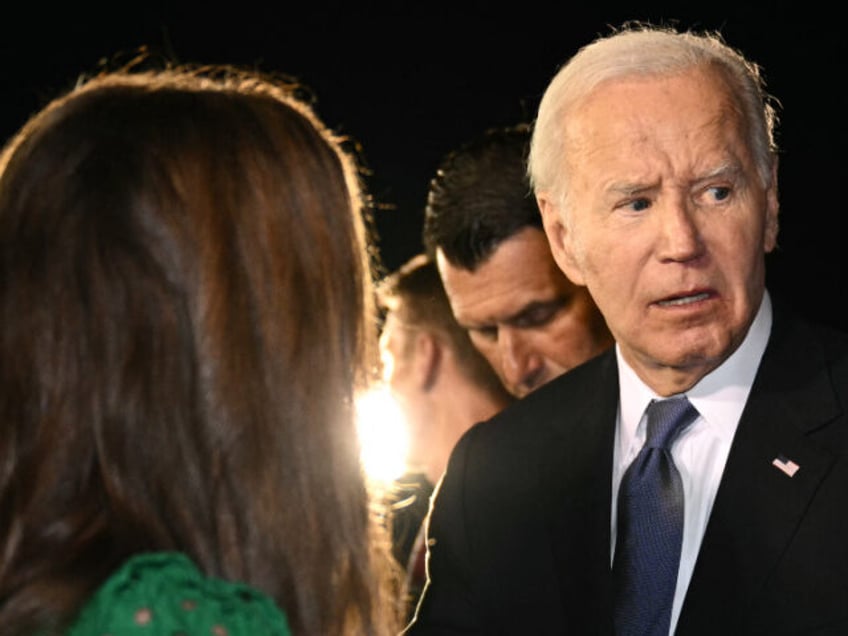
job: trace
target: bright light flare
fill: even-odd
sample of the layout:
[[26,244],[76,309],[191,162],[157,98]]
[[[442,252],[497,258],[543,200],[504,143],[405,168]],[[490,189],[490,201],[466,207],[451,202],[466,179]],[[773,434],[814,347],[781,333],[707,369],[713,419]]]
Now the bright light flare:
[[357,424],[361,447],[361,458],[368,478],[378,482],[389,482],[401,476],[405,472],[409,441],[408,427],[402,410],[387,387],[381,386],[367,392],[358,397],[356,402]]

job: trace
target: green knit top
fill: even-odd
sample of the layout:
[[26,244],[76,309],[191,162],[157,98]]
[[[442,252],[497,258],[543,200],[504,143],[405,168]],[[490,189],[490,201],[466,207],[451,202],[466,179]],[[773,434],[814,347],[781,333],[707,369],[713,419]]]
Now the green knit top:
[[131,558],[105,582],[83,608],[66,636],[292,636],[284,614],[269,597],[246,584],[215,579],[203,575],[186,555],[174,552],[156,552],[137,555]]

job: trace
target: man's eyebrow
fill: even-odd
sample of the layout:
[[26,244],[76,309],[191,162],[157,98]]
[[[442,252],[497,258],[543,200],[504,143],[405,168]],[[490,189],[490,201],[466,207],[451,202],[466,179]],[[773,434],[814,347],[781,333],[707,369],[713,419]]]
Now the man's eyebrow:
[[605,189],[606,193],[621,196],[635,196],[652,190],[656,190],[659,186],[659,183],[627,182],[616,182],[611,184]]
[[734,178],[743,171],[738,162],[734,161],[729,161],[719,165],[699,176],[695,181],[698,182],[706,181],[714,179],[718,177],[727,178]]
[[[618,181],[608,184],[604,191],[608,194],[619,196],[633,197],[650,192],[659,188],[661,183],[654,182]],[[708,170],[694,179],[695,182],[709,181],[718,177],[731,178],[743,171],[742,168],[736,160],[728,160]]]
[[524,306],[520,310],[503,321],[506,324],[511,325],[522,322],[530,314],[539,310],[557,309],[566,304],[568,299],[563,294],[552,299],[543,301],[533,301]]
[[498,324],[513,325],[522,321],[531,313],[539,310],[552,309],[556,309],[567,304],[569,299],[568,295],[561,295],[549,300],[531,301],[525,305],[515,313],[503,319],[484,323],[469,323],[457,318],[456,320],[460,327],[468,331],[478,331],[497,328]]

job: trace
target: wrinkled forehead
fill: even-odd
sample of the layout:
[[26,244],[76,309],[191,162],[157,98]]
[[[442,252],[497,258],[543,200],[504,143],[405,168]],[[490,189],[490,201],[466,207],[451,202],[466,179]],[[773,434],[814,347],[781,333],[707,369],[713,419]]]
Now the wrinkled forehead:
[[[743,110],[724,74],[719,69],[709,66],[699,66],[669,74],[627,75],[609,79],[598,84],[582,98],[574,102],[563,116],[566,135],[570,137],[592,125],[606,129],[614,128],[617,123],[643,119],[662,120],[672,123],[698,114],[698,122],[706,118],[721,118],[726,124],[741,123],[743,119]],[[596,134],[598,130],[589,128],[588,136]]]
[[565,122],[564,140],[568,170],[578,171],[588,158],[599,157],[606,161],[636,160],[650,152],[659,152],[670,157],[703,157],[730,147],[745,149],[746,128],[743,114],[726,81],[720,73],[708,68],[694,68],[677,74],[658,76],[630,76],[605,81],[574,106]]

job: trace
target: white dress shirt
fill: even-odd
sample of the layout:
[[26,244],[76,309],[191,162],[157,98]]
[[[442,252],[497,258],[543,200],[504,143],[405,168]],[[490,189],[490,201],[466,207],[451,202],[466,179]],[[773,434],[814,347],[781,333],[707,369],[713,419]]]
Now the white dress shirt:
[[[734,353],[720,366],[703,378],[685,394],[700,416],[682,432],[673,444],[671,451],[682,480],[685,501],[684,522],[681,557],[672,611],[670,633],[674,632],[733,438],[769,337],[772,321],[772,310],[769,295],[766,291],[757,314],[744,340]],[[661,398],[644,384],[625,361],[616,345],[619,378],[620,396],[613,468],[612,529],[611,559],[614,554],[616,537],[618,488],[624,472],[642,448],[646,435],[645,409],[651,400]]]

